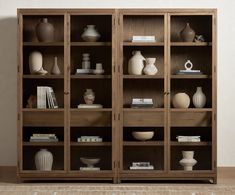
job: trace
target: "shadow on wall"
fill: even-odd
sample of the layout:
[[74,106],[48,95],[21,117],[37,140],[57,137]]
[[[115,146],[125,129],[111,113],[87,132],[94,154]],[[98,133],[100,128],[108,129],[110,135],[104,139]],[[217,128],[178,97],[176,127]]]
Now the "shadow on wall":
[[9,17],[11,18],[5,18],[0,15],[0,126],[1,124],[0,133],[0,166],[12,166],[16,165],[16,137],[17,127],[16,123],[17,109],[17,18]]

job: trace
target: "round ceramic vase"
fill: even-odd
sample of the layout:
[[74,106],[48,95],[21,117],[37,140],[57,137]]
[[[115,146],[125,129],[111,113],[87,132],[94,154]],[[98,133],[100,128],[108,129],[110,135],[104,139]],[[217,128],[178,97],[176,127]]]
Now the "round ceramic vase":
[[153,75],[157,74],[158,70],[154,64],[155,64],[156,60],[156,58],[146,58],[146,65],[144,69],[143,70],[144,74],[149,75]]
[[128,63],[128,73],[131,75],[142,75],[142,73],[143,71],[145,58],[142,56],[141,51],[134,51],[132,52],[133,56],[130,59]]
[[35,156],[35,161],[36,169],[42,171],[50,171],[52,170],[53,160],[53,156],[51,152],[50,152],[46,149],[39,149],[41,150],[37,152]]
[[90,42],[94,42],[98,41],[99,37],[100,39],[100,34],[98,32],[95,28],[95,25],[87,25],[86,29],[85,27],[84,30],[84,31],[82,35],[81,36],[84,41]]
[[203,108],[205,106],[206,102],[206,97],[202,90],[202,87],[197,87],[196,93],[193,95],[193,103],[196,108]]
[[178,162],[183,166],[185,171],[191,171],[193,170],[193,166],[198,162],[194,159],[194,151],[182,151],[183,159]]
[[186,25],[182,31],[180,33],[181,40],[185,42],[193,42],[193,41],[195,37],[195,31],[191,28],[189,23],[186,23]]
[[36,33],[38,41],[43,42],[50,42],[54,41],[54,26],[50,23],[49,23],[47,18],[42,18],[36,26]]
[[190,104],[190,100],[189,96],[185,93],[178,93],[174,95],[172,102],[174,107],[177,108],[188,108]]

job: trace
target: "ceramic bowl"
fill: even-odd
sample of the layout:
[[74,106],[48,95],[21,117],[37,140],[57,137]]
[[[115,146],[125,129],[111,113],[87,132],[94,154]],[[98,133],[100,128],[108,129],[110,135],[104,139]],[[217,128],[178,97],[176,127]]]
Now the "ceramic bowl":
[[154,131],[134,131],[133,130],[132,135],[136,140],[144,141],[152,139],[154,135]]
[[85,157],[81,157],[80,159],[82,163],[86,164],[88,168],[89,167],[94,167],[95,164],[99,163],[100,159],[101,158],[93,158]]

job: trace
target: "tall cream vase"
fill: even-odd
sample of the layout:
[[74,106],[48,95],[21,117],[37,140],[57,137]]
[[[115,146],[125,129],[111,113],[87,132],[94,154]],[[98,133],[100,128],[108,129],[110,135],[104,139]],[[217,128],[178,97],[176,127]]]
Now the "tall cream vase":
[[142,73],[143,71],[145,58],[142,56],[141,51],[133,51],[132,54],[133,55],[130,59],[128,63],[128,73],[131,75],[142,75]]

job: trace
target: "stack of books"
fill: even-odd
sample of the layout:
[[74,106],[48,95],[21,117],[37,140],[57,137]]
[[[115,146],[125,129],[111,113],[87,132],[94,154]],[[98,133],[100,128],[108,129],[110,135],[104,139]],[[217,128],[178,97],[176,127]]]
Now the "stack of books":
[[179,70],[175,73],[178,75],[200,75],[203,73],[199,70],[193,70],[189,69],[191,70]]
[[132,42],[156,42],[156,40],[155,36],[132,36]]
[[200,142],[201,141],[200,136],[178,136],[175,138],[179,141],[177,142]]
[[134,108],[153,108],[153,100],[150,98],[133,98],[132,101],[131,107]]
[[38,86],[37,89],[37,108],[43,108],[41,109],[50,108],[58,108],[58,104],[56,99],[55,94],[52,87],[44,86]]
[[30,138],[30,142],[58,142],[58,139],[55,134],[33,134]]
[[103,141],[101,137],[99,136],[82,136],[77,138],[77,142],[102,142]]
[[132,166],[130,166],[130,170],[153,170],[154,168],[154,166],[149,163],[151,162],[132,162]]

